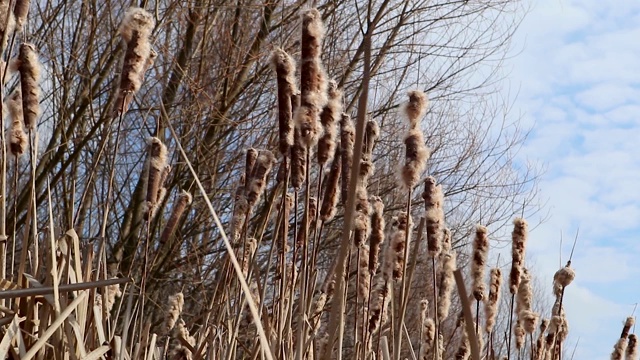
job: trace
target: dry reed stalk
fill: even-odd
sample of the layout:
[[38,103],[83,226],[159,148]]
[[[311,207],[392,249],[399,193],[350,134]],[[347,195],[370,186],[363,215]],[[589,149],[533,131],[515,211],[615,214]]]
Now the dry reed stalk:
[[118,92],[118,99],[116,103],[116,113],[124,113],[127,111],[133,96],[141,87],[145,71],[150,65],[148,61],[151,57],[152,51],[149,37],[155,25],[153,16],[142,8],[132,7],[127,10],[119,30],[122,37],[126,43],[127,47],[124,59]]
[[328,102],[323,108],[319,118],[323,128],[323,134],[318,141],[317,154],[317,159],[320,166],[325,166],[328,162],[333,160],[336,148],[337,128],[342,112],[342,92],[335,81],[331,79],[328,86]]
[[628,343],[627,348],[625,354],[625,360],[637,360],[638,358],[638,351],[637,336],[634,334],[630,334],[628,338]]
[[298,92],[295,82],[295,64],[293,59],[283,49],[277,48],[272,52],[271,63],[276,73],[278,109],[279,139],[279,150],[284,157],[288,157],[291,146],[293,146],[293,121],[292,96]]
[[7,106],[12,120],[11,124],[9,144],[9,149],[12,155],[13,155],[17,158],[25,152],[28,143],[26,134],[24,128],[24,120],[22,106],[22,99],[20,90],[16,89],[11,95],[7,101]]
[[340,154],[342,158],[341,163],[342,163],[341,200],[343,207],[347,202],[349,191],[349,186],[351,174],[351,169],[353,165],[355,134],[355,128],[350,116],[346,114],[342,114],[340,124],[341,124],[340,143]]
[[15,67],[20,74],[20,79],[22,99],[22,108],[25,127],[31,131],[35,130],[37,126],[37,120],[41,113],[41,109],[39,104],[40,100],[40,89],[38,83],[40,78],[41,68],[34,44],[23,43],[20,47],[18,58],[14,64]]

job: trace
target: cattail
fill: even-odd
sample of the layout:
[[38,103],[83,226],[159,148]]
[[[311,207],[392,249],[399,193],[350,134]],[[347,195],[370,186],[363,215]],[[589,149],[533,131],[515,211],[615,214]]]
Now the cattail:
[[267,178],[275,162],[275,158],[271,151],[265,150],[261,150],[258,155],[254,166],[252,170],[252,174],[250,179],[247,179],[248,188],[247,195],[247,201],[250,208],[254,207],[265,190],[267,183]]
[[324,195],[320,212],[320,220],[325,223],[333,219],[337,211],[337,205],[338,201],[340,180],[342,168],[340,152],[339,148],[336,155],[333,159],[331,167],[326,180],[326,186],[324,191]]
[[[194,337],[190,335],[189,331],[186,327],[186,323],[181,319],[176,323],[176,332],[178,337],[181,338],[191,345],[192,347],[196,345],[196,341]],[[179,341],[178,344],[174,349],[173,352],[174,359],[177,356],[184,356],[181,358],[191,359],[192,354],[190,350],[185,345],[184,347]]]
[[514,221],[514,229],[512,233],[512,265],[510,275],[510,294],[516,294],[520,284],[525,256],[525,249],[527,238],[527,222],[521,218],[516,218]]
[[363,244],[369,236],[371,231],[371,226],[370,222],[371,218],[371,206],[368,199],[368,195],[366,187],[360,185],[356,191],[357,200],[356,201],[356,210],[354,224],[354,246],[357,248]]
[[328,101],[320,114],[320,120],[324,131],[322,137],[319,139],[317,149],[317,157],[319,165],[323,166],[333,159],[336,149],[337,127],[342,111],[342,91],[337,87],[337,83],[333,80],[330,80],[328,87]]
[[157,199],[157,203],[159,204],[163,202],[165,198],[167,191],[166,187],[164,186],[166,182],[171,171],[171,167],[170,165],[166,165],[163,170],[161,174],[160,184],[160,188],[158,190]]
[[427,96],[423,91],[415,90],[408,93],[409,98],[408,102],[404,104],[403,110],[405,115],[409,121],[411,127],[417,127],[420,121],[425,114],[427,110],[429,103]]
[[570,262],[564,267],[563,267],[554,274],[554,285],[553,287],[555,296],[560,297],[563,289],[567,286],[574,280],[576,275],[574,270],[569,267]]
[[534,360],[543,360],[543,356],[545,352],[545,349],[544,334],[547,329],[549,325],[549,320],[547,319],[543,319],[540,324],[540,327],[539,334],[537,338],[536,343],[534,354]]
[[163,330],[164,334],[168,334],[174,327],[178,319],[182,312],[184,304],[184,296],[182,292],[179,292],[175,294],[168,297],[168,315],[165,322]]
[[298,91],[295,84],[295,64],[293,59],[283,49],[277,48],[273,51],[271,58],[271,63],[276,73],[278,105],[279,139],[279,150],[283,156],[288,156],[290,148],[293,144],[293,111],[291,98]]
[[0,52],[3,52],[6,47],[8,41],[9,35],[14,29],[16,24],[16,20],[12,11],[11,13],[10,7],[11,1],[7,0],[2,0],[4,1],[0,1],[0,19],[3,19],[0,22],[0,37],[1,41]]
[[445,227],[442,232],[443,232],[442,237],[442,246],[441,251],[446,253],[450,251],[452,247],[451,240],[451,231],[450,229]]
[[557,337],[558,342],[563,343],[566,339],[568,336],[569,330],[569,326],[567,318],[564,315],[559,318],[561,318],[561,322],[558,328]]
[[294,188],[298,190],[302,187],[307,177],[306,169],[307,155],[308,147],[303,143],[303,139],[299,128],[296,127],[294,131],[294,143],[291,149],[291,183]]
[[369,333],[372,334],[382,326],[386,321],[386,316],[390,299],[390,295],[391,287],[390,282],[386,280],[382,277],[378,277],[374,292],[374,295],[371,300],[372,307],[371,307],[369,319]]
[[370,249],[367,244],[364,244],[359,247],[359,269],[358,294],[359,298],[364,299],[368,299],[369,295],[370,285],[370,274],[368,270],[369,264],[369,257]]
[[630,334],[628,338],[628,344],[625,355],[625,360],[636,360],[638,359],[637,340],[637,336],[634,334]]
[[516,349],[520,350],[523,348],[525,340],[525,330],[521,322],[522,321],[517,321],[514,328],[514,332]]
[[350,116],[346,114],[342,114],[341,119],[341,144],[340,142],[341,149],[340,153],[342,158],[342,181],[341,200],[344,206],[346,205],[348,196],[351,173],[351,169],[353,165],[353,157],[355,137],[355,128]]
[[148,60],[151,55],[151,47],[149,37],[155,24],[152,15],[143,9],[135,7],[131,7],[125,14],[125,17],[120,28],[120,33],[122,37],[127,44],[127,48],[124,59],[119,88],[116,112],[126,112],[134,94],[140,89],[145,69],[148,68]]
[[303,223],[308,225],[299,227],[298,232],[296,239],[296,243],[298,247],[307,242],[308,237],[310,228],[313,228],[313,223],[312,223],[315,219],[317,211],[317,201],[315,197],[310,197],[308,207],[305,208],[305,212],[303,216]]
[[248,148],[245,157],[245,166],[244,179],[246,179],[245,184],[245,192],[249,192],[249,186],[250,180],[252,176],[254,167],[258,157],[258,150],[252,148]]
[[[15,19],[15,24],[17,31],[21,30],[27,18],[30,6],[30,0],[16,0],[15,5],[13,12]],[[2,19],[6,19],[3,16]]]
[[519,285],[517,294],[516,299],[516,314],[520,314],[522,312],[531,310],[533,297],[533,294],[531,282],[531,277],[527,269],[523,268],[520,279],[521,281]]
[[178,196],[174,204],[172,212],[162,232],[159,240],[160,244],[166,244],[173,234],[176,229],[179,220],[186,208],[192,201],[192,197],[190,193],[183,190]]
[[9,144],[9,149],[12,154],[17,157],[25,152],[27,145],[27,136],[24,130],[22,104],[22,99],[20,90],[16,88],[7,101],[7,106],[12,119],[11,126]]
[[426,100],[426,95],[419,91],[412,91],[408,93],[409,98],[409,102],[403,106],[404,113],[409,123],[409,130],[404,140],[406,150],[405,159],[405,163],[401,171],[401,175],[402,183],[406,188],[411,189],[416,185],[420,176],[426,167],[426,163],[430,154],[429,150],[425,145],[422,132],[419,127],[420,118],[424,113],[428,104]]
[[[462,335],[458,349],[455,355],[455,360],[467,360],[470,358],[471,354],[470,348],[470,344],[467,332],[463,330]],[[464,320],[462,325],[462,329],[465,329],[464,324]]]
[[106,308],[106,314],[110,314],[111,310],[112,310],[117,298],[122,296],[122,292],[120,288],[119,284],[114,284],[105,287],[105,295],[103,296],[104,304]]
[[427,245],[429,256],[434,257],[438,255],[442,250],[442,242],[444,222],[443,202],[444,200],[441,185],[436,185],[436,179],[430,176],[425,181],[425,190],[422,195],[425,202],[425,218]]
[[371,233],[369,239],[370,252],[369,255],[369,272],[372,276],[376,273],[378,266],[378,261],[381,245],[384,240],[384,235],[385,221],[383,215],[384,209],[384,205],[381,198],[373,195],[371,199],[373,212],[371,218]]
[[35,130],[37,125],[37,120],[41,113],[41,109],[39,104],[40,98],[40,89],[38,83],[40,77],[41,67],[36,53],[35,46],[31,44],[24,43],[20,46],[20,50],[17,61],[14,65],[20,73],[20,77],[23,115],[26,129]]
[[400,280],[404,276],[405,254],[405,250],[409,245],[406,240],[407,236],[407,231],[411,231],[412,225],[412,218],[402,211],[394,220],[393,227],[389,247],[387,248],[385,269],[384,274],[385,279],[390,280]]
[[430,358],[428,356],[434,344],[435,336],[435,323],[433,319],[429,318],[423,320],[422,326],[423,328],[423,337],[420,352],[420,360],[426,360]]
[[[232,243],[236,243],[239,239],[241,235],[242,230],[245,221],[248,214],[249,208],[248,202],[246,198],[244,189],[245,189],[244,185],[239,185],[236,190],[234,206],[232,216],[230,222],[230,229],[229,238]],[[242,184],[245,181],[241,181]]]
[[536,330],[537,323],[539,316],[538,314],[530,310],[522,310],[518,315],[519,322],[521,323],[523,328],[526,333],[531,334]]
[[148,220],[152,216],[158,201],[158,194],[162,177],[162,173],[166,167],[167,159],[167,148],[158,137],[151,137],[147,139],[149,159],[148,167],[149,166],[147,182],[146,206],[145,213],[145,219]]
[[241,268],[242,268],[242,272],[245,278],[248,279],[248,274],[249,266],[256,250],[257,246],[257,240],[253,237],[248,239],[243,252]]
[[476,228],[476,233],[473,244],[473,256],[471,264],[472,290],[473,295],[477,302],[484,300],[485,296],[484,270],[486,265],[487,255],[489,248],[489,241],[487,233],[488,231],[486,227],[478,224]]
[[490,287],[488,297],[484,307],[486,319],[485,330],[488,334],[492,332],[496,322],[496,318],[498,311],[498,307],[500,299],[501,291],[502,279],[501,268],[493,268],[490,272]]
[[623,329],[621,333],[621,338],[627,338],[629,334],[629,332],[631,328],[635,323],[635,318],[631,316],[629,318],[628,316],[623,327]]
[[442,322],[448,317],[451,304],[451,298],[455,285],[454,272],[456,268],[456,254],[453,250],[446,253],[442,253],[440,257],[441,268],[440,271],[440,281],[438,291],[438,322]]
[[375,121],[371,120],[367,122],[365,129],[365,133],[360,170],[359,176],[360,176],[359,181],[366,185],[373,174],[375,169],[372,158],[373,149],[376,141],[379,135],[379,127]]
[[625,353],[627,349],[628,344],[626,338],[621,338],[615,343],[613,352],[611,354],[610,359],[613,360],[622,360]]

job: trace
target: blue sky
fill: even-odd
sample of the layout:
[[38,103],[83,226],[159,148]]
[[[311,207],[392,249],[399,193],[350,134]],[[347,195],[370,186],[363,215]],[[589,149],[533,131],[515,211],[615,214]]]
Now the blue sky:
[[546,171],[540,184],[542,200],[546,200],[549,219],[531,232],[527,252],[539,281],[550,286],[553,274],[558,268],[559,238],[564,233],[563,260],[567,259],[575,232],[579,229],[579,239],[572,263],[578,277],[566,292],[565,303],[570,325],[569,346],[573,347],[579,338],[575,359],[608,359],[624,320],[634,310],[634,304],[640,300],[640,188],[640,0],[601,1],[597,0],[531,0],[529,10],[512,43],[514,57],[507,62],[508,82],[504,88],[519,89],[514,108],[522,113],[523,121],[534,129],[520,155],[522,159],[545,164]]

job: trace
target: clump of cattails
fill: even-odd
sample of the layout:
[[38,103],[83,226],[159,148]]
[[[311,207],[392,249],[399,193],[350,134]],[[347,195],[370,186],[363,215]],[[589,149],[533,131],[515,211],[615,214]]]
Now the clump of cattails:
[[138,92],[141,87],[145,72],[150,65],[149,61],[153,59],[150,41],[150,36],[155,24],[153,17],[150,13],[141,8],[133,7],[125,12],[125,17],[120,28],[120,34],[127,45],[127,49],[125,54],[118,92],[118,99],[116,103],[116,112],[121,113],[125,113],[128,109],[134,94]]
[[30,131],[36,130],[37,125],[37,120],[41,113],[40,103],[40,89],[38,83],[40,78],[41,68],[36,51],[35,46],[24,42],[20,47],[18,58],[13,65],[20,75],[20,79],[22,99],[22,108],[25,127]]
[[340,123],[341,127],[340,140],[340,153],[342,158],[341,193],[341,200],[343,205],[346,205],[347,199],[349,192],[349,186],[351,173],[351,169],[353,165],[353,158],[355,138],[355,128],[352,120],[350,116],[346,114],[342,114]]
[[500,268],[494,268],[490,270],[490,285],[488,297],[484,307],[485,311],[486,322],[485,326],[485,330],[488,334],[492,332],[496,322],[496,317],[498,313],[498,305],[500,300],[502,281],[502,274]]
[[324,37],[324,27],[322,23],[321,15],[317,9],[309,9],[302,14],[301,60],[300,71],[300,87],[301,97],[300,106],[296,111],[294,115],[296,128],[300,130],[301,141],[308,147],[315,145],[322,131],[319,119],[320,113],[327,101],[326,92],[327,84],[326,75],[320,59],[322,42]]
[[167,148],[158,137],[151,137],[147,140],[149,157],[148,166],[147,190],[144,214],[146,220],[150,219],[154,213],[158,203],[158,197],[160,194],[161,183],[167,162]]
[[182,292],[179,292],[175,294],[168,297],[168,307],[166,320],[164,324],[163,331],[164,334],[168,334],[174,327],[183,310],[184,304],[184,296]]
[[276,48],[273,52],[271,58],[271,63],[276,73],[277,87],[278,112],[279,134],[279,150],[283,156],[288,156],[290,148],[293,144],[293,117],[292,98],[294,94],[298,92],[295,82],[295,64],[290,55],[280,48]]
[[425,202],[425,218],[427,245],[429,256],[436,257],[442,249],[442,242],[444,222],[444,215],[443,206],[444,198],[441,185],[437,185],[435,178],[430,176],[425,181],[425,189],[422,195]]
[[473,296],[478,302],[484,300],[485,296],[484,270],[486,265],[487,256],[489,248],[488,231],[486,227],[479,224],[476,228],[476,232],[473,244],[473,253],[471,265],[472,291]]
[[27,147],[28,139],[24,129],[24,123],[22,107],[22,99],[20,90],[16,89],[11,95],[7,101],[7,105],[11,119],[11,126],[9,144],[9,149],[12,155],[17,157],[24,153]]
[[424,142],[423,134],[419,126],[420,119],[424,114],[428,105],[427,97],[422,91],[411,91],[409,94],[409,101],[403,107],[404,113],[409,123],[409,129],[404,140],[406,153],[405,154],[405,163],[401,170],[401,176],[402,184],[408,189],[412,189],[417,183],[422,173],[425,169],[430,153]]
[[514,221],[514,228],[512,234],[512,264],[511,268],[509,289],[511,294],[516,294],[520,285],[521,277],[523,270],[525,255],[525,250],[527,238],[527,222],[522,218],[516,218]]
[[323,129],[323,134],[318,142],[317,151],[317,157],[319,165],[324,166],[334,158],[336,148],[337,128],[342,112],[342,92],[335,81],[331,80],[328,87],[328,101],[322,110],[320,115],[320,119]]

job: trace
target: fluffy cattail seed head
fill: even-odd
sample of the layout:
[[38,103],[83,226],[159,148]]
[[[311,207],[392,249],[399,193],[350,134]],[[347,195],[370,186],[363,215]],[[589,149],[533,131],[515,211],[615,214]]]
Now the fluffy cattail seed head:
[[291,97],[298,92],[295,83],[295,64],[290,55],[280,48],[276,48],[273,52],[271,58],[271,64],[276,73],[278,105],[279,139],[279,150],[283,156],[289,156],[289,150],[293,144],[293,111]]
[[352,120],[350,116],[346,114],[342,114],[341,119],[341,141],[340,146],[341,146],[342,168],[341,200],[344,206],[346,204],[349,190],[349,186],[351,173],[351,169],[353,165],[353,157],[355,138],[355,128]]
[[498,313],[498,309],[501,292],[502,276],[500,268],[493,268],[490,272],[490,287],[488,297],[485,303],[485,313],[486,321],[485,330],[488,334],[492,332],[496,322],[496,317]]
[[438,321],[442,322],[448,317],[451,305],[451,299],[455,284],[454,272],[456,268],[456,253],[452,251],[440,254],[440,261],[441,265],[440,272],[440,281],[438,289]]
[[420,354],[419,360],[428,360],[429,358],[428,356],[432,349],[435,344],[435,321],[431,318],[424,319],[422,324],[423,332],[423,336]]
[[539,316],[538,314],[530,310],[523,310],[518,314],[518,318],[522,325],[526,333],[531,334],[535,331],[537,323]]
[[333,80],[330,80],[328,88],[328,101],[320,114],[320,119],[324,132],[318,143],[317,152],[318,163],[323,166],[333,159],[336,149],[337,127],[342,111],[342,91],[337,87],[337,83]]
[[523,311],[527,311],[531,310],[533,298],[533,293],[531,281],[531,276],[527,269],[523,268],[520,279],[521,281],[519,286],[516,298],[516,314],[519,314]]
[[420,121],[425,114],[427,110],[429,103],[427,95],[423,92],[418,90],[408,92],[409,101],[403,105],[403,111],[409,122],[412,127],[417,127]]
[[564,267],[557,271],[554,275],[554,283],[558,283],[556,284],[561,288],[563,288],[569,285],[574,280],[576,275],[574,270],[570,268],[568,264]]
[[[427,235],[427,247],[429,256],[433,257],[437,256],[442,251],[443,235],[446,235],[443,231],[444,225],[444,215],[443,206],[444,198],[441,185],[437,185],[434,177],[429,176],[425,181],[425,190],[422,195],[422,196],[425,201],[425,220]],[[448,247],[450,250],[450,241]]]
[[638,351],[637,336],[634,334],[630,334],[628,338],[628,344],[625,355],[625,360],[637,360],[638,358]]
[[269,174],[275,162],[275,157],[271,151],[265,150],[261,150],[257,157],[253,168],[251,177],[247,182],[248,184],[247,199],[249,207],[252,208],[256,205],[258,201],[265,189],[267,184]]
[[358,295],[360,299],[369,299],[370,283],[370,274],[368,270],[369,264],[369,259],[370,249],[367,244],[364,244],[358,248],[359,252],[359,267],[358,271],[359,277],[358,286]]
[[20,90],[16,89],[7,100],[7,105],[11,119],[11,126],[9,144],[9,149],[12,155],[17,157],[25,152],[27,145],[27,136],[24,130],[22,104],[22,99]]
[[405,250],[409,244],[407,242],[407,233],[412,227],[412,222],[411,217],[404,212],[400,212],[397,216],[392,224],[393,228],[389,245],[387,249],[384,275],[386,280],[401,280],[404,275],[405,255]]
[[363,147],[363,151],[362,155],[365,160],[371,161],[374,147],[376,142],[378,139],[380,134],[380,130],[379,126],[376,121],[372,120],[368,120],[366,124],[365,131],[365,135]]
[[628,316],[626,320],[620,337],[626,339],[628,336],[631,328],[635,323],[635,318],[631,316]]
[[188,205],[192,203],[192,197],[190,193],[183,190],[178,196],[173,206],[172,212],[161,234],[159,241],[161,245],[166,244],[173,234],[177,227],[180,218],[186,209]]
[[145,213],[145,217],[147,220],[152,216],[153,210],[156,206],[158,202],[158,198],[159,190],[165,169],[167,165],[167,148],[158,137],[151,137],[147,139],[148,149],[148,167],[147,190],[146,199],[147,205]]
[[525,330],[521,322],[522,321],[517,321],[514,328],[514,332],[516,349],[520,350],[521,349],[523,348],[525,340]]
[[408,132],[404,139],[405,147],[405,163],[401,169],[401,175],[402,185],[407,189],[412,189],[417,184],[420,177],[426,168],[426,163],[430,155],[430,151],[425,145],[422,131],[418,128],[411,128]]
[[307,155],[308,148],[304,141],[299,128],[296,127],[294,131],[294,144],[291,150],[291,183],[294,189],[301,189],[307,177],[306,169]]
[[384,205],[381,198],[377,196],[372,196],[371,200],[373,212],[371,218],[371,233],[369,239],[370,252],[369,261],[369,271],[371,275],[374,275],[378,267],[378,261],[381,245],[384,240],[385,221],[383,215],[384,209]]
[[16,65],[20,74],[20,78],[22,99],[22,105],[25,127],[31,130],[35,130],[37,125],[37,120],[40,115],[41,111],[39,103],[40,99],[40,89],[38,84],[40,77],[41,68],[35,48],[32,44],[23,43],[20,47],[18,58]]
[[339,198],[339,193],[340,179],[342,170],[341,157],[338,150],[338,154],[333,159],[331,167],[326,180],[326,184],[324,192],[324,196],[320,212],[320,220],[326,223],[334,218],[337,210],[337,205]]
[[166,320],[163,330],[164,334],[168,334],[174,327],[177,321],[183,310],[184,302],[184,296],[182,292],[180,292],[173,295],[169,296],[168,301],[168,308]]
[[1,43],[0,50],[5,50],[7,45],[9,34],[14,30],[16,23],[14,15],[10,8],[11,1],[5,0],[0,2],[0,19],[4,19],[0,23],[0,39]]
[[514,221],[514,228],[512,234],[512,265],[510,275],[510,294],[517,294],[524,263],[526,243],[527,239],[527,222],[521,218],[516,218]]
[[[16,0],[15,5],[13,12],[15,19],[15,25],[17,30],[20,31],[22,28],[27,18],[29,10],[30,4],[30,0]],[[5,17],[1,18],[5,20]]]
[[477,301],[481,301],[485,298],[486,292],[484,281],[484,271],[486,264],[487,256],[489,248],[488,230],[485,226],[477,225],[476,232],[473,244],[473,256],[471,264],[472,290],[473,296]]

